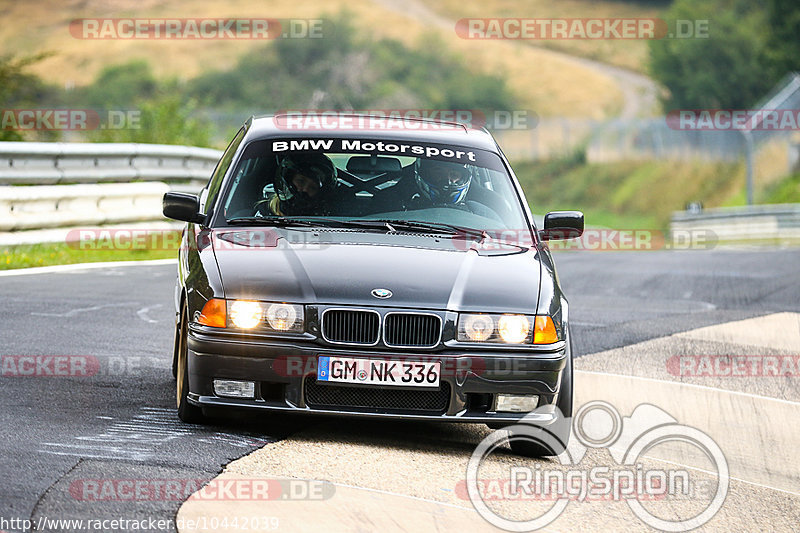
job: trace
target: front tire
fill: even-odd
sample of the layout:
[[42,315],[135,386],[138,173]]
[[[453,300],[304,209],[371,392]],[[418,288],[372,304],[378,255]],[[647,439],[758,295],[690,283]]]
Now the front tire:
[[188,372],[188,347],[187,343],[188,335],[188,314],[185,305],[181,314],[177,343],[176,362],[175,366],[176,370],[176,390],[177,410],[179,419],[188,423],[201,423],[205,421],[205,418],[200,407],[190,404],[188,400],[189,387]]
[[173,354],[171,369],[172,369],[172,375],[174,379],[177,379],[178,373],[178,366],[179,352],[181,348],[182,322],[183,315],[181,314],[176,322],[174,331]]
[[[556,405],[558,409],[556,413],[557,417],[556,421],[545,427],[537,428],[547,433],[547,438],[534,440],[523,438],[524,432],[516,433],[511,429],[509,443],[513,452],[519,455],[527,457],[542,457],[559,455],[566,449],[571,433],[573,410],[573,363],[571,337],[568,331],[567,339],[566,364],[562,373],[559,395]],[[514,440],[515,434],[521,437]]]

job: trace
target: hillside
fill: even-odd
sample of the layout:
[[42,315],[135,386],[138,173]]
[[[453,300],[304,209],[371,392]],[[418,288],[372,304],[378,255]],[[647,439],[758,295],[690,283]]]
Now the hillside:
[[[471,41],[459,38],[449,23],[439,24],[390,3],[366,0],[314,0],[301,3],[289,0],[273,0],[267,9],[260,0],[232,0],[222,3],[209,0],[177,0],[166,5],[156,0],[45,0],[35,3],[7,3],[1,8],[3,19],[16,21],[0,27],[0,41],[6,54],[24,55],[50,51],[52,56],[34,66],[32,72],[60,86],[87,85],[105,66],[133,59],[144,59],[150,63],[159,77],[185,80],[211,69],[224,69],[244,53],[265,45],[261,40],[168,41],[162,40],[86,40],[73,38],[69,30],[70,21],[79,18],[160,17],[207,18],[249,17],[272,18],[311,18],[330,17],[346,10],[356,28],[377,39],[388,37],[410,44],[416,42],[426,31],[438,34],[447,47],[465,57],[477,72],[505,72],[522,108],[534,110],[542,116],[564,116],[600,118],[619,115],[625,97],[619,81],[601,71],[546,49],[515,41]],[[641,42],[565,42],[568,51],[591,57],[580,46],[596,48],[598,57],[611,63],[629,66],[641,64]],[[491,1],[473,7],[444,0],[437,0],[430,5],[448,15],[469,16],[477,9],[485,15],[512,12],[528,17],[532,8],[525,2]],[[617,9],[618,3],[550,0],[536,2],[542,13],[565,16],[579,12],[584,16],[607,16]],[[628,6],[622,15],[649,15],[656,10]]]
[[[474,17],[555,18],[658,18],[669,4],[671,0],[652,0],[648,1],[622,0],[601,1],[589,0],[504,0],[471,3],[459,0],[427,0],[427,5],[437,13],[455,19]],[[643,73],[647,72],[648,49],[646,40],[624,39],[605,39],[603,40],[539,40],[525,42],[530,46],[540,46],[599,61]]]

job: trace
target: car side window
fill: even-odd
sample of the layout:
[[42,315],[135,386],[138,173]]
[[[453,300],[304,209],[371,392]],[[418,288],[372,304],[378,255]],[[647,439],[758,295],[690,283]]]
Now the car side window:
[[227,171],[230,166],[234,156],[245,135],[245,128],[242,127],[227,148],[223,154],[209,181],[207,197],[205,203],[205,213],[209,214],[222,185],[223,179]]

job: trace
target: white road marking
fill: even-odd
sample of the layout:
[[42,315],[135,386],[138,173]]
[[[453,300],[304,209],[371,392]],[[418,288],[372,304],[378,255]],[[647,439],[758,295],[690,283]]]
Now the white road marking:
[[[178,419],[173,409],[142,407],[139,413],[128,419],[115,422],[104,431],[96,434],[71,437],[71,442],[42,442],[39,452],[57,455],[111,459],[121,459],[137,461],[146,461],[158,456],[160,446],[176,439],[191,437],[196,442],[211,444],[225,444],[241,448],[252,448],[262,446],[270,441],[261,438],[222,432],[207,432],[200,428],[184,424]],[[107,419],[112,417],[97,417]]]
[[152,309],[160,308],[164,305],[161,304],[156,304],[156,305],[145,307],[137,311],[137,316],[144,321],[148,323],[156,323],[159,321],[150,318],[146,314]]
[[[787,400],[675,381],[599,372],[576,370],[574,374],[575,380],[576,406],[598,400],[609,402],[621,413],[633,413],[637,406],[646,403],[656,406],[684,425],[697,428],[714,440],[726,456],[731,477],[775,490],[793,491],[800,476],[800,466],[796,461],[796,444],[800,439],[800,428],[794,423],[800,403]],[[678,463],[685,465],[687,461],[694,462],[694,458],[684,455]]]
[[129,261],[82,263],[65,265],[57,265],[41,267],[26,268],[6,270],[0,271],[0,277],[29,275],[55,273],[66,273],[76,271],[95,269],[124,267],[135,266],[151,266],[177,264],[177,259],[160,259],[158,260]]
[[597,323],[589,322],[584,322],[572,320],[570,320],[568,324],[580,327],[593,327],[600,328],[607,327],[610,325],[608,324]]
[[57,317],[72,317],[80,313],[95,311],[107,308],[130,306],[131,305],[137,305],[139,302],[125,302],[121,303],[114,303],[82,308],[73,309],[65,313],[43,313],[33,312],[30,314],[36,316]]
[[607,376],[645,381],[667,385],[679,385],[682,387],[692,388],[750,398],[792,405],[800,408],[800,402],[793,401],[748,393],[689,383],[678,381],[663,380],[654,378],[603,372],[576,369],[574,373],[591,374],[599,376]]
[[675,334],[676,337],[721,342],[733,343],[746,346],[758,346],[767,348],[788,350],[796,352],[800,351],[800,313],[782,312],[762,316],[699,328]]
[[[738,482],[766,489],[788,494],[796,496],[800,496],[800,492],[796,492],[771,486],[747,480],[737,477],[729,475],[729,478]],[[656,461],[679,466],[687,469],[701,472],[713,476],[718,476],[718,472],[708,470],[660,458],[650,456],[645,454],[640,456],[655,461]]]

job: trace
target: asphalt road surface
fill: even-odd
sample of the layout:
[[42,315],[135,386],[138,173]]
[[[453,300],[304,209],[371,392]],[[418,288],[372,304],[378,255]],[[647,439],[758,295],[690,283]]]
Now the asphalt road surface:
[[[314,418],[241,417],[219,426],[197,427],[180,423],[174,414],[174,384],[170,371],[175,265],[122,266],[0,277],[0,292],[3,304],[0,353],[4,363],[0,384],[0,420],[4,435],[0,458],[0,530],[23,531],[26,520],[83,518],[172,519],[183,499],[178,489],[172,499],[140,497],[127,501],[105,501],[96,481],[112,479],[133,485],[136,480],[183,480],[181,490],[216,476],[224,464],[299,430],[308,431],[323,423]],[[572,330],[577,356],[609,350],[695,328],[785,311],[800,312],[800,250],[714,250],[673,252],[563,252],[555,256],[562,285],[570,301]],[[43,530],[66,530],[52,525]],[[451,435],[451,430],[443,430],[443,439]],[[22,375],[35,368],[34,376]]]

